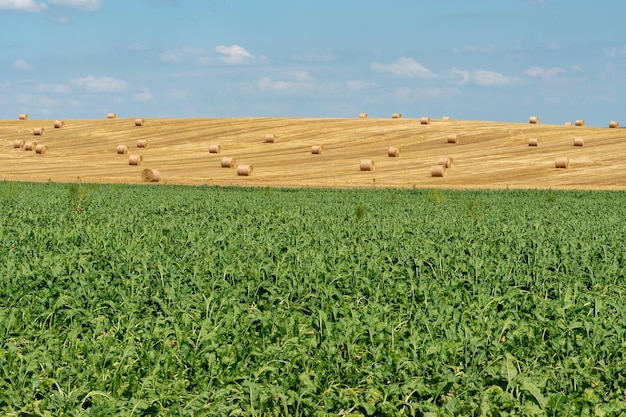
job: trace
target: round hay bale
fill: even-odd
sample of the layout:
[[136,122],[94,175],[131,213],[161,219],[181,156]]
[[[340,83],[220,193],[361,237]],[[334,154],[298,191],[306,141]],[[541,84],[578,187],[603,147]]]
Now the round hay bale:
[[445,177],[446,173],[446,167],[443,165],[436,165],[431,167],[431,176],[434,177]]
[[161,180],[161,176],[160,171],[153,169],[143,169],[141,173],[142,180],[145,182],[158,182]]
[[450,134],[452,135],[448,135],[447,139],[447,143],[458,143],[458,138],[457,134]]
[[116,113],[108,113],[107,115],[107,119],[116,119]]
[[399,147],[390,147],[388,150],[388,156],[391,157],[400,157],[400,154],[401,152]]
[[313,145],[311,149],[311,153],[317,155],[321,155],[324,153],[324,149],[322,145]]
[[609,128],[617,128],[619,127],[619,123],[616,121],[610,121],[609,126]]
[[231,168],[235,167],[235,159],[232,157],[225,157],[221,159],[221,167],[224,168]]
[[27,151],[32,151],[36,149],[37,144],[38,143],[33,141],[29,141],[24,143],[24,150]]
[[28,120],[28,116],[29,118],[28,114],[20,114],[19,116],[19,120]]
[[530,124],[538,124],[539,121],[538,116],[530,116],[529,121]]
[[136,119],[135,120],[135,126],[139,127],[144,125],[145,119],[143,118],[138,118]]
[[402,117],[401,113],[393,113],[392,116],[393,119],[398,119],[402,118]]
[[209,147],[209,153],[213,153],[216,154],[221,152],[221,144],[210,144]]
[[20,149],[24,147],[25,141],[23,140],[14,140],[13,143],[13,148],[15,148]]
[[574,140],[574,146],[580,146],[580,147],[584,146],[584,141],[582,137],[575,137]]
[[581,127],[585,126],[585,121],[580,119],[575,121],[575,126]]
[[128,147],[125,145],[118,145],[116,149],[117,154],[123,155],[128,154]]
[[43,154],[47,153],[48,149],[48,148],[46,145],[42,144],[38,144],[35,149],[35,152],[38,154]]
[[572,123],[570,122],[565,122],[564,125],[570,127],[572,126]]
[[366,113],[360,113],[359,116],[360,119],[363,119],[368,118],[368,114]]
[[146,139],[141,139],[137,141],[137,147],[140,148],[148,148],[149,144],[149,141]]
[[440,157],[438,161],[438,165],[443,166],[446,168],[451,168],[453,164],[453,159],[450,157]]
[[240,176],[249,176],[252,174],[253,170],[253,169],[252,165],[238,165],[237,168],[237,175]]
[[264,138],[264,143],[274,143],[276,138],[274,134],[266,134]]
[[537,147],[538,145],[538,139],[536,138],[530,138],[528,141],[528,146],[533,147]]
[[449,121],[450,117],[449,119],[449,116],[442,116],[442,120],[445,121]]
[[567,157],[560,157],[555,159],[555,168],[568,168],[569,166],[569,158]]
[[63,120],[56,120],[54,123],[54,128],[60,128],[64,127],[65,123]]
[[420,120],[420,124],[424,125],[429,124],[430,124],[430,117],[422,117]]
[[375,165],[374,161],[372,160],[361,160],[360,163],[360,171],[374,171]]
[[141,165],[143,161],[143,156],[141,155],[131,154],[133,155],[129,155],[129,165],[136,166]]
[[43,127],[37,127],[33,129],[33,135],[38,136],[43,136],[45,131]]

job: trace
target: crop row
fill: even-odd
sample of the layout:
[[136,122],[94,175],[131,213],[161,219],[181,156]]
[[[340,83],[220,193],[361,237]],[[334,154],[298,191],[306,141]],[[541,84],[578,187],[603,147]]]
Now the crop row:
[[625,410],[626,368],[626,290],[625,193],[614,192],[263,189],[165,186],[161,187],[11,183],[0,183],[0,411],[6,415],[399,415],[616,414]]

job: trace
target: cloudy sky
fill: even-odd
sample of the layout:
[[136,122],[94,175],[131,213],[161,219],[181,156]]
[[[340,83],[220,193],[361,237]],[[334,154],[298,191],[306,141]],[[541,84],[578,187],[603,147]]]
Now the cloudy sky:
[[55,119],[100,118],[113,111],[120,117],[354,117],[365,111],[372,117],[388,117],[399,112],[406,117],[443,116],[459,119],[527,122],[530,115],[538,115],[541,123],[561,123],[583,118],[589,125],[606,126],[610,120],[626,121],[626,1],[617,0],[314,0],[0,0],[0,119],[15,119],[22,112],[33,118]]

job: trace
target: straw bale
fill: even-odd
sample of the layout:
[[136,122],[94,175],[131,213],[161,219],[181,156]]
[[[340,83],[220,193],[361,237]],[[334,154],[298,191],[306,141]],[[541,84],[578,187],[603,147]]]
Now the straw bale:
[[398,119],[402,118],[402,115],[399,113],[393,113],[392,116],[393,119]]
[[529,119],[529,123],[532,124],[538,124],[539,121],[538,116],[531,116]]
[[580,146],[580,147],[584,146],[584,141],[582,137],[575,137],[574,140],[574,146]]
[[116,150],[117,154],[123,155],[128,154],[128,147],[125,145],[118,145]]
[[440,157],[438,161],[438,165],[444,166],[446,168],[451,168],[453,164],[453,159],[450,157]]
[[134,123],[136,127],[142,126],[144,125],[145,119],[143,118],[137,118]]
[[249,176],[252,174],[253,170],[253,169],[252,165],[238,165],[237,168],[237,175],[240,176]]
[[54,128],[60,128],[64,127],[65,123],[63,120],[56,120],[54,123]]
[[137,147],[140,148],[148,148],[149,144],[149,141],[146,139],[141,139],[137,141]]
[[430,124],[430,117],[422,117],[420,120],[420,124],[426,125],[424,124]]
[[443,165],[436,165],[431,167],[431,176],[434,177],[444,177],[446,174],[446,167]]
[[570,127],[572,126],[572,123],[570,122],[565,122],[565,124],[563,125]]
[[368,114],[366,113],[360,113],[359,116],[359,118],[363,119],[368,118]]
[[38,144],[35,149],[35,152],[38,154],[43,154],[47,153],[48,149],[48,148],[46,145],[42,144]]
[[580,119],[575,121],[575,126],[576,126],[580,127],[585,126],[585,121]]
[[28,120],[28,116],[29,118],[28,114],[20,114],[19,116],[19,120]]
[[114,113],[108,113],[107,115],[107,119],[116,119],[116,114]]
[[619,127],[619,123],[616,121],[610,121],[609,126],[611,128],[617,128]]
[[457,134],[450,134],[452,135],[448,135],[447,139],[447,143],[458,143],[458,138]]
[[538,145],[538,139],[536,138],[530,138],[528,141],[528,146],[535,147],[539,146]]
[[360,170],[363,171],[374,171],[375,165],[374,161],[365,159],[360,161]]
[[442,116],[442,120],[445,121],[447,121],[451,118],[448,116]]
[[569,158],[567,157],[560,157],[555,159],[555,167],[558,168],[568,168],[569,166]]
[[276,136],[273,134],[266,134],[264,138],[264,143],[273,143],[275,142]]
[[391,157],[400,157],[400,154],[401,152],[399,147],[390,147],[388,150],[388,156]]
[[214,153],[216,154],[221,152],[221,144],[210,144],[209,147],[209,153]]
[[143,160],[143,156],[141,155],[131,154],[133,155],[129,155],[129,165],[137,166],[142,164]]
[[14,140],[13,143],[13,148],[18,148],[20,149],[24,147],[25,141],[23,140]]
[[27,141],[29,142],[25,142],[24,146],[24,150],[27,151],[31,151],[35,150],[36,146],[37,146],[37,142],[31,141]]
[[316,155],[320,155],[324,153],[324,149],[322,145],[313,145],[311,149],[311,153]]
[[161,176],[160,171],[153,169],[143,169],[141,173],[142,180],[145,182],[158,182],[161,180]]
[[37,127],[33,129],[33,135],[38,136],[43,136],[45,131],[43,127]]
[[231,168],[235,167],[235,159],[232,157],[225,157],[221,159],[221,167],[224,168]]

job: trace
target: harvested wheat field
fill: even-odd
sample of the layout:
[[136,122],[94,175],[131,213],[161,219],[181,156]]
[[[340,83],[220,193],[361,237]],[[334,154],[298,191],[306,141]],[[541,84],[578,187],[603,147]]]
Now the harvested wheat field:
[[[152,119],[140,129],[135,128],[135,119],[66,120],[63,129],[54,129],[55,120],[29,120],[0,121],[0,180],[33,181],[120,183],[142,183],[142,169],[155,169],[160,172],[161,184],[222,185],[313,187],[485,188],[620,189],[626,189],[626,136],[621,129],[540,124],[431,119],[430,124],[421,124],[420,119],[356,118],[350,119],[261,118],[208,119]],[[46,128],[47,151],[44,155],[14,147],[14,141],[32,139],[34,128]],[[248,176],[238,176],[236,170],[222,168],[221,159],[232,156],[239,164],[254,165],[254,172]],[[446,171],[445,177],[431,177],[431,168],[443,156],[453,158],[454,166]],[[117,146],[126,144],[132,153],[140,153],[143,158],[142,166],[129,166],[127,156],[116,153]],[[376,170],[362,172],[359,163],[365,159],[375,161]],[[555,159],[566,156],[570,162],[568,169],[555,169]],[[388,157],[389,147],[402,148],[402,157]],[[144,139],[150,141],[150,147],[137,149],[135,144]],[[585,147],[573,146],[574,137],[584,138]],[[311,154],[312,146],[321,146],[325,151],[320,155]],[[272,143],[264,141],[270,132],[280,139]],[[220,143],[220,153],[210,153],[210,146]],[[455,133],[458,139],[457,143],[448,143],[447,137]],[[529,138],[537,138],[539,146],[528,146]]]

